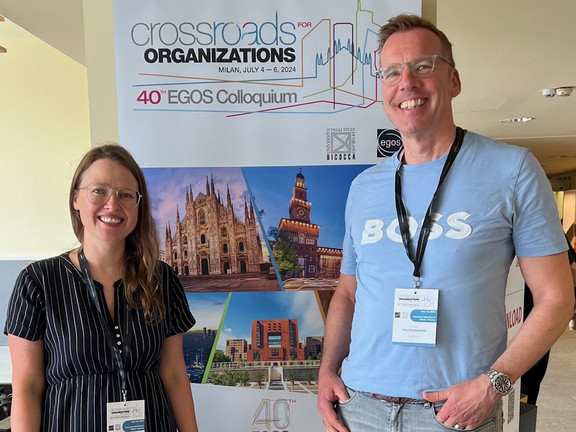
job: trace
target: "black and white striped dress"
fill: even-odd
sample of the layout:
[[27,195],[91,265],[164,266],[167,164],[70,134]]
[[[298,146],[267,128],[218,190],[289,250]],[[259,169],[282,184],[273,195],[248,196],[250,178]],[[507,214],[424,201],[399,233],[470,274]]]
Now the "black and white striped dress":
[[[126,303],[122,281],[115,282],[115,321],[106,313],[102,319],[91,299],[83,274],[71,263],[68,252],[56,257],[32,263],[19,274],[9,305],[4,332],[32,341],[43,340],[46,372],[46,389],[44,397],[42,431],[59,432],[101,432],[106,430],[106,403],[121,401],[121,383],[104,325],[110,326],[115,342],[129,343],[130,350],[122,350],[129,400],[145,399],[146,432],[167,432],[176,431],[174,416],[158,373],[161,349],[165,338],[185,332],[194,325],[195,321],[190,311],[182,286],[169,266],[161,262],[163,296],[167,311],[165,319],[156,326],[146,325],[142,310],[131,309],[131,334],[127,341],[122,341],[120,330],[124,324],[123,308]],[[102,289],[97,290],[102,311],[108,311]]]

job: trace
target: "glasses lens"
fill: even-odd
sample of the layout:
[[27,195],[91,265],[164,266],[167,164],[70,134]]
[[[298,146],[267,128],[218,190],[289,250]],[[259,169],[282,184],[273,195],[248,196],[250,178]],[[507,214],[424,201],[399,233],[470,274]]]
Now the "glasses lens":
[[392,64],[386,67],[378,69],[376,72],[377,77],[381,79],[384,83],[388,84],[392,84],[399,81],[404,65],[400,64]]
[[410,68],[413,75],[417,77],[425,77],[431,74],[434,69],[436,56],[427,56],[425,57],[417,58],[413,60],[410,64]]
[[91,203],[97,205],[101,205],[107,202],[111,192],[110,188],[103,185],[97,184],[91,184],[85,187],[86,193],[88,198]]
[[137,190],[130,188],[122,188],[117,191],[117,195],[118,201],[121,206],[126,209],[132,209],[136,207],[139,203],[141,194]]

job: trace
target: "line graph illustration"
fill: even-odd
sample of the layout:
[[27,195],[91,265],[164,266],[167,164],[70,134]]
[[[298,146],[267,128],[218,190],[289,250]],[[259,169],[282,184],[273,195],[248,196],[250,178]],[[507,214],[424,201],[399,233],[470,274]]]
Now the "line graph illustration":
[[294,45],[294,62],[263,63],[259,62],[217,63],[162,64],[163,71],[140,70],[131,85],[133,97],[132,111],[178,112],[187,113],[220,113],[227,117],[239,117],[251,115],[280,115],[284,114],[331,115],[354,109],[369,109],[380,101],[380,87],[374,72],[378,56],[377,49],[377,33],[380,25],[374,21],[374,15],[372,11],[362,9],[362,2],[358,0],[353,20],[349,21],[324,18],[308,23],[307,27]]

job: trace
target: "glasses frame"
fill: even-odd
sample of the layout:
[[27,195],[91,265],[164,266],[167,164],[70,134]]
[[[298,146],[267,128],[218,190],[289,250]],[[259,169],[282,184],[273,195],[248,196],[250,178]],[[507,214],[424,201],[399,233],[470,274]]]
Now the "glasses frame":
[[[377,78],[381,80],[385,85],[393,86],[399,83],[403,72],[407,65],[412,76],[418,79],[425,78],[432,74],[432,73],[436,68],[436,59],[441,59],[442,60],[454,69],[455,65],[452,61],[445,58],[439,54],[434,54],[432,55],[426,55],[418,57],[413,59],[409,62],[403,63],[393,63],[375,70],[375,74]],[[425,75],[420,76],[416,75],[413,66],[423,59],[432,59],[432,66],[429,72]],[[385,78],[384,71],[393,66],[397,66],[401,67],[400,74],[391,82],[387,82]]]
[[[136,209],[139,205],[143,196],[138,190],[130,187],[123,187],[117,190],[111,188],[105,185],[98,183],[91,183],[83,187],[78,188],[78,190],[86,190],[87,198],[90,203],[96,205],[103,205],[107,203],[110,199],[113,193],[115,194],[116,200],[118,204],[121,207],[126,210],[131,210]],[[89,188],[94,185],[100,186],[104,189],[105,188],[109,191],[106,195],[106,199],[101,203],[97,203],[93,202],[90,195],[87,190]],[[120,200],[118,195],[120,190],[125,190],[127,189],[136,192],[136,204],[132,207],[126,207],[122,204],[122,200]]]

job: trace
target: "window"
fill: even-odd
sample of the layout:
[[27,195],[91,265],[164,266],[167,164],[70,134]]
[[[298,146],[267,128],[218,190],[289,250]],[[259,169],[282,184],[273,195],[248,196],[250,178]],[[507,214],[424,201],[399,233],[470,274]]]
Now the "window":
[[244,251],[244,242],[239,242],[239,249],[240,251]]
[[206,223],[205,214],[204,210],[200,210],[198,214],[198,220],[200,225],[204,225]]
[[281,345],[281,334],[277,333],[269,333],[268,336],[268,347],[280,347]]
[[206,236],[205,234],[201,234],[200,239],[200,243],[202,244],[206,244]]
[[225,242],[222,247],[223,253],[228,253],[228,246]]

